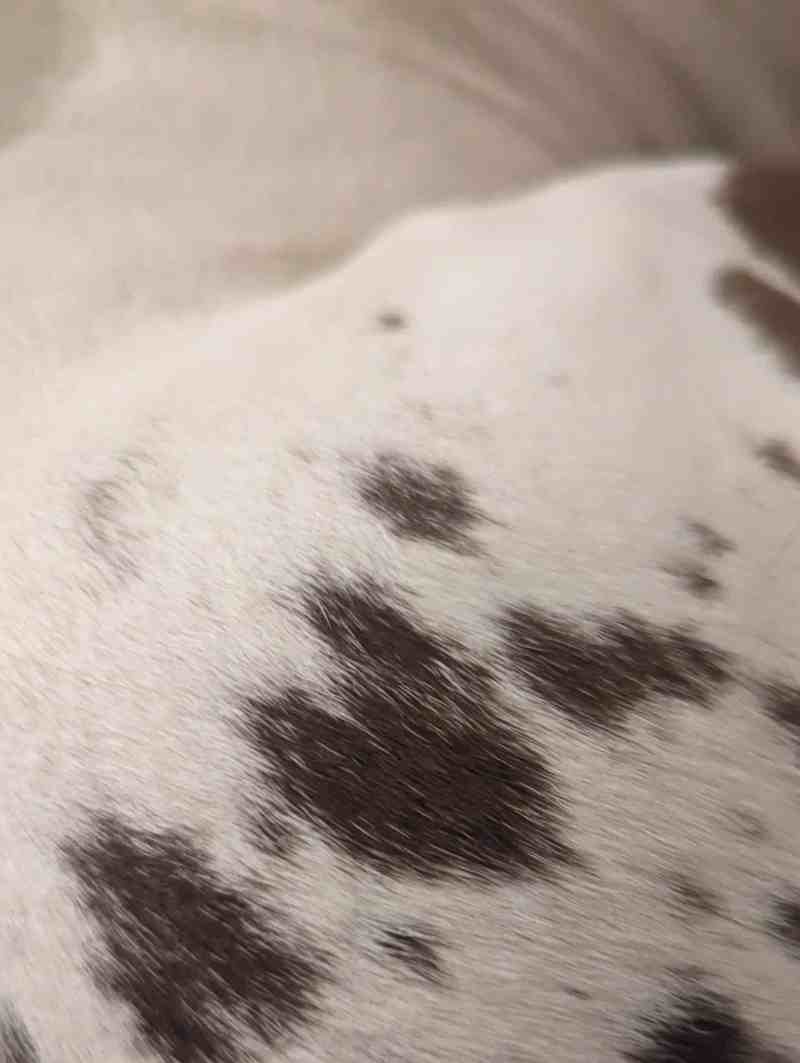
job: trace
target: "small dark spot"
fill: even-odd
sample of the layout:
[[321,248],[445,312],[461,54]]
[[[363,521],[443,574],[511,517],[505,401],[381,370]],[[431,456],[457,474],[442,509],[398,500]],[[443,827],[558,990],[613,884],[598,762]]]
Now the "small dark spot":
[[800,688],[776,681],[768,685],[764,691],[764,707],[770,717],[787,729],[791,736],[800,743]]
[[775,472],[795,482],[800,483],[800,457],[785,441],[778,439],[771,439],[761,444],[755,448],[755,456]]
[[699,521],[688,521],[687,527],[697,540],[703,552],[715,557],[720,557],[734,549],[734,545],[731,540],[722,535],[709,525]]
[[514,668],[532,692],[580,724],[596,728],[614,729],[623,725],[628,715],[656,697],[673,697],[706,706],[712,693],[729,679],[726,654],[680,629],[660,628],[630,614],[619,613],[598,623],[594,632],[532,606],[508,609],[502,622],[507,653]]
[[709,599],[718,597],[721,591],[721,587],[718,581],[708,571],[703,565],[692,563],[684,563],[672,567],[666,570],[679,581],[686,591],[699,599]]
[[0,1063],[39,1063],[39,1056],[26,1027],[17,1016],[13,1009],[7,1006],[0,1006]]
[[734,1002],[726,997],[691,988],[684,994],[674,995],[654,1012],[653,1017],[644,1017],[640,1023],[641,1047],[624,1053],[624,1057],[634,1063],[758,1063],[757,1049],[750,1031]]
[[387,331],[401,331],[408,327],[408,318],[403,312],[393,309],[387,309],[379,314],[378,318],[379,326]]
[[569,984],[564,984],[562,988],[568,995],[583,1001],[588,1001],[592,999],[592,995],[588,992],[576,986]]
[[800,960],[800,889],[787,896],[773,898],[769,928],[772,934],[781,941],[786,948],[795,958]]
[[547,383],[552,387],[559,389],[567,389],[571,383],[571,379],[569,374],[565,372],[558,372],[547,377]]
[[717,275],[716,293],[721,302],[735,310],[740,317],[757,330],[762,339],[775,346],[781,368],[792,377],[800,377],[800,300],[744,268],[727,268]]
[[362,499],[378,517],[385,521],[398,537],[414,540],[425,540],[460,551],[474,549],[466,533],[483,517],[473,500],[472,493],[460,474],[448,466],[415,463],[399,455],[383,454],[360,476],[359,493]]
[[720,911],[720,902],[714,892],[693,875],[683,872],[679,872],[671,879],[670,884],[674,894],[683,909],[695,914],[707,916],[718,915]]
[[110,475],[85,482],[78,493],[77,504],[78,527],[84,541],[93,554],[109,566],[116,576],[124,579],[136,574],[144,544],[150,532],[154,507],[170,497],[172,489],[165,484],[163,471],[151,454],[141,451],[130,451],[115,457],[113,470]]
[[405,929],[389,929],[379,939],[380,946],[395,959],[400,960],[414,973],[428,980],[438,982],[442,976],[442,968],[438,954],[440,944],[430,932],[416,928],[412,931]]
[[101,818],[88,838],[65,848],[66,859],[79,884],[81,900],[101,931],[105,947],[92,969],[100,990],[125,1002],[135,1014],[138,1029],[149,1050],[172,1063],[235,1063],[239,1058],[235,1030],[242,1025],[271,1045],[300,1026],[311,1015],[322,970],[315,953],[285,944],[261,911],[235,890],[221,881],[192,842],[174,833],[157,834],[133,829],[111,816]]
[[513,875],[526,871],[544,876],[577,859],[561,837],[565,809],[549,765],[524,737],[497,717],[497,692],[490,672],[452,640],[427,628],[415,615],[367,582],[354,586],[323,583],[307,596],[308,619],[338,665],[332,699],[347,711],[346,718],[333,715],[301,688],[290,689],[272,698],[253,698],[246,702],[248,735],[264,759],[266,780],[277,785],[289,810],[307,819],[353,858],[386,873],[410,873],[431,878],[457,874]]
[[792,269],[800,269],[800,163],[790,161],[773,163],[753,163],[737,166],[725,179],[718,195],[718,201],[730,218],[759,249],[781,260]]

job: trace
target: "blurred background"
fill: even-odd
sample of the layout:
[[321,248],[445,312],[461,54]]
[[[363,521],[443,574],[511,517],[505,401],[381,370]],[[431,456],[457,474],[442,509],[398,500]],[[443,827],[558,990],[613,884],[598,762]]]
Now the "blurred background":
[[800,0],[359,0],[5,0],[0,9],[0,223],[5,253],[0,261],[0,365],[10,369],[79,357],[152,314],[183,314],[283,289],[334,263],[389,219],[424,204],[505,195],[570,167],[612,158],[692,151],[746,152],[791,150],[799,116]]

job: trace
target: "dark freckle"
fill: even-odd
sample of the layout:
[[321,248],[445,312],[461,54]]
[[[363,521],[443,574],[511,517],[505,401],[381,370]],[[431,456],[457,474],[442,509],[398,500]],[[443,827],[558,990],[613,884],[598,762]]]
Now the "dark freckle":
[[365,583],[354,586],[323,582],[307,595],[307,617],[338,665],[333,698],[347,711],[347,719],[334,716],[302,689],[290,689],[271,699],[252,699],[245,705],[247,734],[264,759],[266,778],[277,785],[289,809],[307,819],[358,863],[368,863],[384,873],[415,874],[430,878],[461,874],[515,875],[526,871],[548,877],[561,866],[578,862],[562,838],[563,803],[546,760],[495,713],[497,693],[490,673],[454,642],[434,632],[374,585]]
[[624,1058],[635,1063],[736,1063],[752,1063],[761,1058],[751,1033],[733,1001],[715,994],[689,989],[686,993],[671,997],[664,1006],[659,1007],[653,1017],[643,1017],[640,1024],[641,1047],[625,1053]]
[[703,552],[715,557],[720,557],[734,549],[734,544],[727,538],[722,535],[709,525],[699,521],[688,521],[687,527],[697,540]]
[[796,891],[790,896],[773,898],[769,928],[772,934],[779,939],[794,957],[800,960],[800,891]]
[[694,876],[681,872],[673,877],[670,884],[676,898],[683,909],[691,913],[709,916],[719,914],[720,908],[719,900],[711,889],[706,886]]
[[791,268],[800,269],[800,166],[795,160],[784,162],[741,165],[732,170],[724,182],[718,196],[718,201],[731,219],[760,249],[780,259]]
[[285,944],[266,920],[265,913],[220,880],[191,842],[174,833],[158,834],[135,830],[110,816],[99,819],[89,837],[64,849],[67,863],[78,880],[82,902],[101,930],[106,950],[94,964],[94,975],[101,990],[122,1000],[133,1010],[139,1030],[149,1049],[171,1063],[235,1063],[239,1058],[234,1030],[243,1025],[270,1045],[293,1031],[311,1016],[322,967],[311,949],[303,954]]
[[800,458],[792,448],[785,441],[778,439],[771,439],[756,447],[755,452],[756,457],[774,471],[790,480],[800,483]]
[[563,985],[564,992],[577,999],[584,1001],[588,1001],[592,999],[592,997],[590,993],[573,985],[567,984]]
[[362,499],[374,513],[387,523],[393,532],[401,538],[429,541],[461,551],[469,550],[471,545],[467,533],[482,517],[463,478],[455,470],[443,465],[426,465],[413,462],[399,455],[383,454],[360,477],[359,492]]
[[708,571],[703,565],[687,563],[671,567],[668,571],[677,578],[686,590],[694,596],[703,599],[708,599],[718,597],[721,590],[720,584]]
[[790,735],[800,743],[800,688],[780,682],[774,682],[766,687],[764,691],[764,708],[770,717],[787,729]]
[[394,958],[400,960],[413,972],[430,981],[439,981],[443,973],[438,955],[439,943],[430,934],[420,930],[390,929],[385,932],[378,942],[382,948]]
[[594,634],[572,622],[551,615],[532,606],[509,609],[502,622],[508,656],[514,668],[534,695],[542,698],[580,724],[594,728],[616,729],[625,723],[627,716],[654,697],[674,697],[705,706],[711,694],[728,680],[727,657],[722,651],[677,628],[661,628],[624,612],[598,623]]
[[740,268],[728,268],[717,274],[716,293],[719,300],[732,309],[755,329],[764,340],[775,346],[781,368],[792,377],[800,377],[800,300],[746,269]]
[[39,1063],[40,1058],[25,1026],[10,1007],[0,1005],[0,1063]]
[[400,331],[404,329],[408,326],[408,320],[405,314],[398,310],[391,309],[383,311],[379,314],[378,319],[379,325],[384,329],[388,331]]

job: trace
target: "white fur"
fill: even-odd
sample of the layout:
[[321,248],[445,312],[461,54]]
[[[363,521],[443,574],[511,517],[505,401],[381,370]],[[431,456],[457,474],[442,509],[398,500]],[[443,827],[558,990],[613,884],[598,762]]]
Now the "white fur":
[[[6,854],[0,896],[4,977],[46,1060],[132,1059],[130,1017],[107,1006],[81,969],[89,929],[76,913],[74,890],[50,847],[79,830],[88,811],[113,808],[145,825],[193,831],[234,882],[254,874],[311,938],[334,952],[341,969],[328,992],[322,1029],[285,1049],[291,1060],[434,1059],[499,1060],[524,1045],[550,1060],[613,1062],[636,1014],[659,988],[659,977],[688,959],[721,975],[751,1019],[784,1046],[797,1045],[796,962],[759,930],[768,889],[799,877],[796,752],[756,703],[755,683],[776,674],[800,679],[799,490],[755,461],[746,442],[767,432],[800,445],[796,393],[761,342],[710,297],[715,270],[754,257],[710,201],[724,168],[716,162],[615,170],[560,183],[500,207],[435,212],[398,224],[343,269],[280,301],[144,335],[100,364],[62,370],[51,407],[17,412],[22,425],[41,419],[3,478],[2,586],[4,702],[0,770],[0,851]],[[238,694],[297,680],[325,689],[324,659],[291,605],[304,579],[322,565],[340,575],[366,573],[413,596],[422,615],[480,652],[495,645],[491,615],[520,598],[572,617],[625,608],[661,624],[688,622],[736,659],[744,678],[709,713],[675,703],[665,713],[668,742],[641,719],[623,736],[602,741],[510,692],[524,725],[558,765],[575,818],[574,839],[599,872],[571,886],[430,887],[354,869],[311,835],[291,867],[258,855],[245,830],[252,756],[231,728]],[[472,557],[393,539],[354,497],[352,463],[385,448],[457,466],[492,520],[476,533],[485,553]],[[390,913],[426,919],[449,941],[453,983],[447,992],[392,984],[359,953],[360,927]],[[705,520],[735,541],[736,553],[719,561],[725,594],[718,602],[698,603],[664,571],[664,562],[683,548],[684,519]],[[730,907],[729,920],[704,936],[665,914],[663,875],[676,865],[698,867]],[[107,545],[87,544],[78,502],[87,479],[118,476],[121,455],[134,455],[113,519],[131,569]],[[771,832],[754,857],[725,824],[736,808],[757,811]],[[595,1001],[567,1010],[557,985],[576,979],[594,986]],[[408,331],[387,336],[374,321],[388,303],[409,315]]]

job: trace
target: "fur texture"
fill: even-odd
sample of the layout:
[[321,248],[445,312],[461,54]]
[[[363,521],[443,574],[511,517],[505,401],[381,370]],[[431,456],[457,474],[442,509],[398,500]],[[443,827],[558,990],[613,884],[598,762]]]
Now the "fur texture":
[[797,535],[800,438],[792,339],[759,300],[735,298],[722,282],[732,268],[795,301],[795,213],[773,226],[761,208],[784,180],[800,191],[800,174],[708,163],[621,169],[560,183],[504,206],[432,213],[392,228],[342,270],[282,300],[144,336],[103,365],[64,369],[47,408],[16,410],[16,438],[28,441],[2,480],[3,666],[1,939],[9,1060],[383,1060],[612,1061],[796,1059],[800,1033],[796,1002],[800,833],[797,829],[800,599]]
[[[499,204],[420,210],[347,255],[372,226],[408,206],[456,193],[480,196],[608,151],[779,140],[793,109],[779,91],[783,39],[753,4],[704,5],[703,41],[732,40],[740,65],[701,62],[678,23],[638,4],[507,5],[493,21],[481,5],[300,4],[288,11],[252,0],[133,6],[66,1],[28,58],[31,90],[3,128],[6,256],[0,478],[0,1063],[800,1063],[800,536],[800,167],[703,161],[623,166],[557,180]],[[295,86],[317,84],[286,43],[291,40],[350,108],[328,142],[314,117],[335,112]],[[748,59],[746,27],[771,40],[772,66]],[[395,119],[384,132],[365,85],[383,85]],[[338,267],[277,297],[286,283],[332,259]],[[534,85],[527,40],[553,62]],[[752,89],[754,110],[736,124],[737,99]],[[383,59],[349,70],[364,43]],[[272,182],[260,203],[253,186],[266,173]]]

